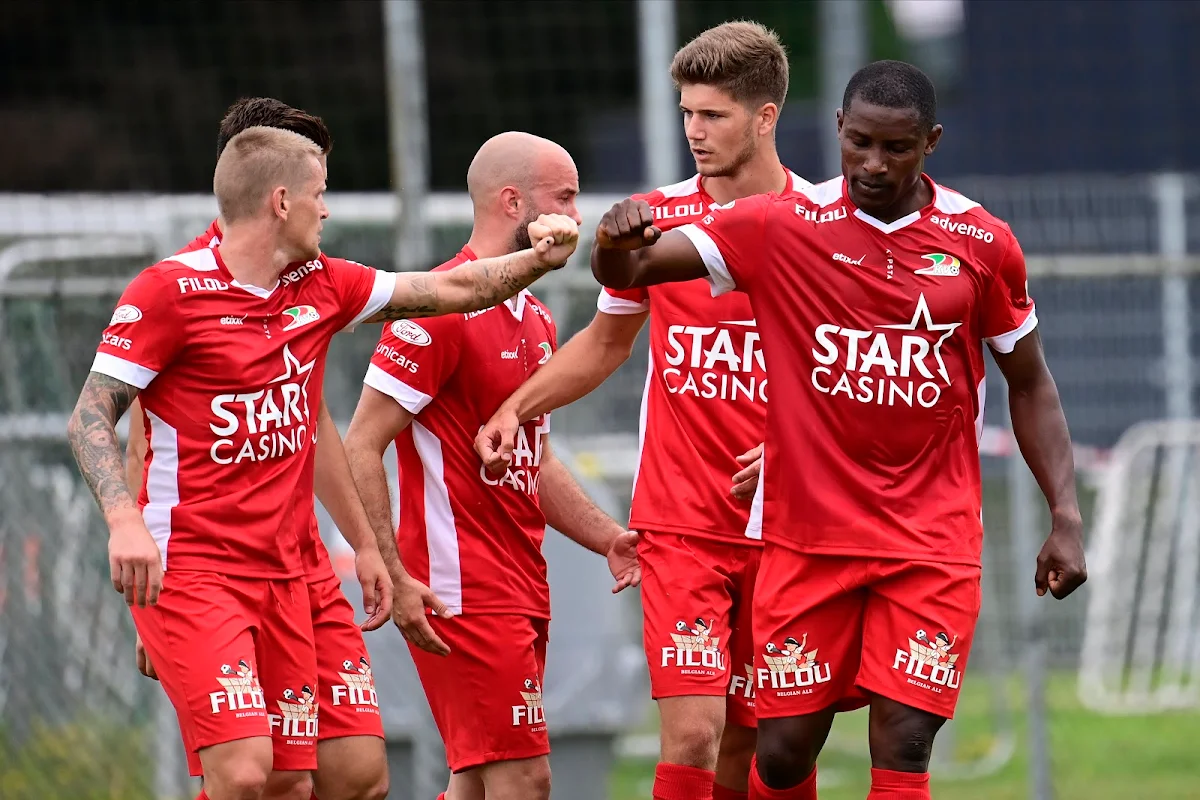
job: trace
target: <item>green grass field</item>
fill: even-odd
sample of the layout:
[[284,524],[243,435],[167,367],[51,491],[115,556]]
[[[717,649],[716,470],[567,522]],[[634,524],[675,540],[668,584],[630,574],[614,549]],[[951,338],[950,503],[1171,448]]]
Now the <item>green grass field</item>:
[[[1188,800],[1200,797],[1200,713],[1110,717],[1098,715],[1082,708],[1076,699],[1074,674],[1055,675],[1048,686],[1050,747],[1052,755],[1052,777],[1056,800]],[[865,710],[840,717],[819,765],[819,776],[828,775],[829,781],[819,779],[821,800],[863,800],[869,788],[869,762],[866,756],[866,717]],[[1013,684],[1009,705],[1018,737],[1014,759],[993,775],[975,779],[949,780],[934,773],[932,784],[934,798],[969,798],[973,800],[1022,800],[1029,797],[1028,758],[1021,687]],[[987,752],[994,740],[985,687],[967,684],[964,691],[950,743],[961,760],[976,758]],[[649,800],[654,763],[646,760],[621,761],[612,780],[612,800]]]

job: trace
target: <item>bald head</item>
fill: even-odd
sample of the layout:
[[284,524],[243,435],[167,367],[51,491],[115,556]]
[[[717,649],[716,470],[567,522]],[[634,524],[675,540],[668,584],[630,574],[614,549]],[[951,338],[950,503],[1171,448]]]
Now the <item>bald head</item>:
[[467,174],[467,186],[473,205],[476,229],[492,231],[511,240],[506,246],[515,251],[529,247],[526,226],[540,214],[557,213],[579,218],[574,204],[578,191],[578,173],[570,154],[555,142],[523,132],[511,131],[496,135],[483,144],[472,161]]

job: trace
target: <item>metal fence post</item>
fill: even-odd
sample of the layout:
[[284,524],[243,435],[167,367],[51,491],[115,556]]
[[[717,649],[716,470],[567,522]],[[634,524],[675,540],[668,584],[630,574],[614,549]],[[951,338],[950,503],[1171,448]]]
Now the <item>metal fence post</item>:
[[649,187],[669,185],[677,180],[681,161],[681,142],[680,117],[674,89],[669,73],[669,67],[676,45],[675,0],[638,0],[639,48],[640,116],[644,161],[643,178]]
[[1163,277],[1162,304],[1164,384],[1167,416],[1172,419],[1186,419],[1192,417],[1192,369],[1190,351],[1190,331],[1188,281],[1179,260],[1186,255],[1187,245],[1186,216],[1186,197],[1184,176],[1177,173],[1165,173],[1153,177],[1154,194],[1158,207],[1158,237],[1160,253],[1166,258],[1166,270]]
[[424,220],[424,200],[428,191],[428,136],[423,41],[419,0],[386,0],[383,6],[387,79],[389,138],[393,188],[400,201],[394,266],[398,270],[424,269],[430,266],[430,249],[427,227]]

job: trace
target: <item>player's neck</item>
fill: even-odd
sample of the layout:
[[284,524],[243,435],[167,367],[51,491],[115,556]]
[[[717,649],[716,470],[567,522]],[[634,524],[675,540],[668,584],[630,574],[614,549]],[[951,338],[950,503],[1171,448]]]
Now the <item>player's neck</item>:
[[271,289],[278,283],[279,277],[289,264],[289,254],[277,246],[275,238],[254,222],[227,225],[222,228],[223,237],[218,248],[223,262],[230,274],[239,284],[253,286],[264,289]]
[[511,254],[513,245],[512,231],[492,230],[476,224],[465,247],[478,259],[495,258]]
[[723,177],[702,178],[703,189],[719,204],[726,204],[734,200],[760,194],[781,193],[788,188],[790,177],[781,163],[774,146],[763,150],[739,168],[735,174]]

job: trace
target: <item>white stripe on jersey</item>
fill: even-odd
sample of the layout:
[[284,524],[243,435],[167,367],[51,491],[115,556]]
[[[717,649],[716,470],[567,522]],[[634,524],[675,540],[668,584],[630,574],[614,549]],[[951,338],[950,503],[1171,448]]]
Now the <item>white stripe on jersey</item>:
[[360,313],[342,330],[346,332],[351,332],[362,322],[382,309],[389,303],[394,292],[397,279],[396,273],[379,270],[374,270],[375,274],[373,287],[369,297]]
[[143,519],[160,550],[164,571],[167,564],[169,540],[172,533],[171,515],[173,510],[180,502],[178,478],[179,465],[178,435],[176,430],[152,412],[144,410],[151,427],[149,442],[152,454],[145,480],[147,502],[142,511]]
[[762,530],[765,477],[765,456],[760,472],[759,479],[753,499],[745,534],[748,539],[762,540]]
[[107,376],[144,390],[157,377],[158,373],[135,363],[107,353],[97,353],[90,370]]
[[645,312],[650,310],[649,300],[640,302],[614,296],[602,289],[597,300],[597,309],[601,312],[614,315],[631,315]]
[[711,292],[714,297],[720,296],[736,289],[736,283],[729,271],[720,250],[710,236],[694,224],[688,224],[675,229],[688,237],[701,256],[709,273],[708,279],[711,286]]
[[1034,329],[1037,325],[1036,308],[1031,308],[1029,313],[1023,322],[1015,329],[1009,332],[988,338],[987,342],[993,349],[1002,354],[1007,354],[1012,352],[1017,342]]
[[415,416],[419,413],[432,401],[432,397],[417,390],[399,380],[374,364],[370,364],[364,378],[364,384],[392,398],[403,408]]
[[429,430],[415,420],[410,425],[416,451],[423,465],[424,477],[424,525],[428,549],[430,588],[454,614],[462,614],[463,593],[458,533],[446,483],[441,441]]

